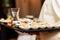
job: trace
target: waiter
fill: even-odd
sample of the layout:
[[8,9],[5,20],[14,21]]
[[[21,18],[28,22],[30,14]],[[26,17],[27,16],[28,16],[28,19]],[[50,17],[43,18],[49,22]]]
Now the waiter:
[[[43,22],[43,23],[46,22],[50,23],[50,25],[54,25],[52,24],[56,23],[60,21],[60,0],[45,0],[45,1],[41,10],[40,17],[39,15],[39,20]],[[60,35],[60,31],[56,31],[49,33],[50,32],[45,32],[41,33],[41,37],[42,35],[41,40],[60,40],[60,36],[58,35]],[[42,37],[43,37],[43,38],[42,39]]]

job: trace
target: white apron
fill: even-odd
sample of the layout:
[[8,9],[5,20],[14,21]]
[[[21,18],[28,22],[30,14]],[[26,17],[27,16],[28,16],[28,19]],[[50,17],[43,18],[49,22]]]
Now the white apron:
[[39,20],[41,20],[43,22],[50,22],[48,23],[52,24],[59,21],[60,19],[60,6],[59,8],[60,4],[60,0],[45,0],[45,1],[42,8],[39,16]]
[[[52,24],[56,22],[60,21],[60,0],[45,0],[45,1],[43,5],[39,16],[39,20],[43,22],[50,22],[48,23]],[[41,40],[60,40],[60,31],[55,31],[51,32],[50,33],[48,32],[41,32],[40,34]]]

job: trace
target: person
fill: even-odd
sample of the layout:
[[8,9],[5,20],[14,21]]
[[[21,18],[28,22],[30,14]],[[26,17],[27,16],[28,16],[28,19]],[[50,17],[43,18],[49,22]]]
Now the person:
[[[39,20],[44,21],[42,22],[46,22],[46,21],[50,23],[51,24],[52,24],[59,21],[60,19],[60,6],[59,8],[60,4],[59,2],[60,0],[45,0],[45,1],[42,8],[40,13]],[[48,21],[48,19],[49,19],[49,20]]]
[[[45,0],[43,5],[39,16],[39,20],[43,22],[43,23],[46,22],[50,23],[50,25],[54,25],[52,24],[57,23],[60,21],[60,0]],[[60,40],[60,36],[58,35],[60,35],[60,31],[56,31],[52,32],[51,33],[49,32],[44,32],[39,35],[42,36],[44,37],[40,39],[43,40]]]

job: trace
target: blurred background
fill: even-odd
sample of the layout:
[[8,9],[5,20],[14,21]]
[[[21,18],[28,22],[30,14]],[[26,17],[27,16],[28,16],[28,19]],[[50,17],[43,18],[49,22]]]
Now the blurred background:
[[[44,0],[0,0],[0,18],[5,18],[6,20],[8,11],[9,8],[20,8],[20,17],[25,17],[27,15],[31,15],[35,17],[36,18],[38,18],[40,13],[41,8],[43,4]],[[5,34],[6,35],[4,36],[9,35],[9,39],[11,37],[11,38],[15,38],[13,37],[17,38],[18,35],[14,30],[6,28],[5,28],[1,29],[1,31],[2,33],[1,33],[4,37],[3,33]],[[7,32],[6,34],[4,33]],[[11,39],[14,40],[15,40],[15,39]],[[5,32],[3,32],[3,31],[4,31]],[[37,34],[38,34],[38,33],[37,32]],[[12,34],[13,35],[11,35],[11,34]],[[2,39],[3,39],[3,38],[2,37]]]
[[42,3],[43,5],[44,0],[0,0],[0,17],[5,17],[6,19],[7,10],[10,8],[20,8],[20,17],[25,17],[27,15],[33,15],[34,17],[38,17],[41,9]]

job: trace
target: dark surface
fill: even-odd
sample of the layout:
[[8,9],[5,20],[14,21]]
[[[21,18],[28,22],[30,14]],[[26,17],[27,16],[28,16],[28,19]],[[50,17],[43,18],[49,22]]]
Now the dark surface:
[[2,5],[2,0],[0,0],[0,18],[3,18],[5,16],[3,12]]
[[27,29],[23,29],[18,27],[14,29],[14,30],[22,32],[46,32],[49,31],[47,32],[52,31],[60,30],[60,27],[47,27],[34,29],[33,28]]
[[0,40],[1,38],[1,25],[0,27]]
[[[4,26],[5,25],[0,25],[1,28],[0,33],[0,40],[8,40],[8,38],[18,37],[17,36],[18,34],[12,29],[9,28]],[[4,5],[6,3],[3,3],[7,0],[0,0],[0,18],[5,18],[6,20],[7,16],[7,13],[9,8],[15,8],[15,0],[9,0],[9,5],[12,5],[8,7]]]
[[[2,0],[1,4],[2,6],[1,11],[2,9],[2,14],[0,15],[2,15],[1,19],[2,17],[6,19],[7,17],[8,9],[11,8],[15,8],[15,0],[8,0],[6,4],[6,0]],[[6,6],[7,4],[11,6]]]
[[2,29],[1,32],[1,40],[7,40],[11,38],[17,38],[18,35],[14,30],[7,27],[3,25],[0,25]]

